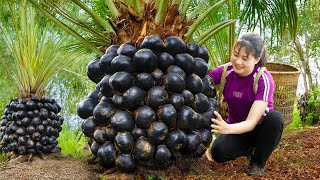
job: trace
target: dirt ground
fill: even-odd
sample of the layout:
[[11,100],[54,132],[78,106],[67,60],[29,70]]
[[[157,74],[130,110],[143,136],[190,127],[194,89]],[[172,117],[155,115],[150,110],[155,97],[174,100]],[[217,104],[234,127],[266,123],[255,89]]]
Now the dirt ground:
[[313,127],[303,131],[291,130],[286,131],[279,146],[271,156],[268,161],[265,169],[266,173],[262,176],[250,177],[245,174],[248,165],[247,158],[239,158],[233,161],[221,164],[217,163],[212,163],[203,158],[196,160],[186,159],[173,165],[165,170],[154,170],[139,168],[133,173],[128,174],[116,172],[112,170],[105,171],[93,161],[88,159],[84,160],[78,160],[58,154],[48,156],[43,160],[35,158],[33,161],[24,163],[15,163],[13,162],[0,164],[0,179],[7,180],[33,180],[38,179],[71,180],[75,179],[79,180],[102,179],[167,179],[232,179],[287,179],[302,179],[306,180],[313,179],[320,179],[320,127]]

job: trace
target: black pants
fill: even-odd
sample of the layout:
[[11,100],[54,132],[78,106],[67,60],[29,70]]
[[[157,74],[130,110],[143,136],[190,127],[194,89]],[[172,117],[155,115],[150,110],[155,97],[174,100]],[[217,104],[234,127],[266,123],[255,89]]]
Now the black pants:
[[262,123],[256,126],[254,130],[243,134],[219,134],[215,140],[212,146],[211,150],[212,156],[215,161],[220,163],[236,159],[237,157],[251,155],[252,151],[253,147],[255,150],[252,155],[250,164],[255,164],[263,168],[265,165],[267,160],[273,151],[279,143],[283,130],[283,118],[282,114],[278,111],[272,111],[267,114]]

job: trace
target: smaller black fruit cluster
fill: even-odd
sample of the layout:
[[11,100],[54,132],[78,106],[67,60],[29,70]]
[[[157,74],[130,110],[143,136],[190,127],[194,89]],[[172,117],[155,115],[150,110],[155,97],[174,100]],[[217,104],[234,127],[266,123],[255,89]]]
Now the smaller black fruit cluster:
[[63,122],[63,118],[58,113],[60,112],[61,108],[54,99],[44,98],[40,99],[36,97],[31,97],[31,99],[27,100],[20,98],[13,99],[7,104],[0,122],[0,151],[5,153],[9,152],[13,152],[20,155],[50,153],[58,144],[57,140],[59,133],[62,129],[61,126]]
[[217,106],[213,84],[211,77],[207,75],[208,71],[208,61],[209,57],[206,49],[195,42],[184,43],[179,37],[171,36],[165,39],[165,43],[157,36],[146,36],[139,48],[127,42],[119,46],[111,45],[106,51],[104,55],[90,62],[87,68],[87,75],[96,85],[96,89],[77,105],[78,115],[83,119],[82,130],[84,134],[88,136],[92,154],[97,157],[103,166],[109,168],[116,166],[119,171],[133,171],[137,165],[145,165],[165,167],[180,158],[189,157],[201,157],[213,139],[210,130],[211,119]]

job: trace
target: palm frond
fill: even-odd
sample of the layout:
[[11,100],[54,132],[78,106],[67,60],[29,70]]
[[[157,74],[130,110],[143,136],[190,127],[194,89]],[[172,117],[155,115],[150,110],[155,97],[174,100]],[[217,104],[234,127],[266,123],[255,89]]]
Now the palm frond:
[[0,64],[7,70],[7,74],[15,84],[20,97],[28,98],[34,95],[40,97],[44,96],[45,90],[51,80],[59,71],[62,68],[76,59],[77,55],[69,51],[65,51],[64,47],[67,37],[51,31],[52,27],[49,25],[43,28],[43,29],[39,27],[39,21],[35,12],[32,7],[21,4],[13,4],[11,8],[12,17],[20,17],[18,18],[12,18],[11,24],[4,24],[1,28],[2,37],[7,46],[6,45],[12,56],[7,58]]
[[242,6],[243,7],[240,19],[241,23],[242,21],[241,27],[247,26],[248,30],[252,30],[258,26],[260,26],[261,34],[265,33],[264,29],[269,28],[275,32],[270,34],[273,40],[274,36],[278,39],[282,38],[283,33],[288,30],[292,38],[296,37],[298,16],[297,15],[296,0],[264,0],[260,1],[252,0],[244,1],[246,0],[241,0]]

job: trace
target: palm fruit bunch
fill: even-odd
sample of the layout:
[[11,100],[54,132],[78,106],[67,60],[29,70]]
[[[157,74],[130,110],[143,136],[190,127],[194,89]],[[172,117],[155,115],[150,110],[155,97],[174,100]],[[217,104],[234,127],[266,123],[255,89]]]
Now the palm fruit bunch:
[[61,109],[54,99],[51,99],[44,97],[40,99],[35,96],[28,99],[20,98],[12,99],[6,106],[4,113],[0,121],[0,151],[5,153],[12,152],[17,155],[38,154],[44,154],[49,153],[58,145],[57,139],[62,128],[63,118],[58,114]]
[[195,42],[184,43],[182,39],[176,36],[169,36],[163,42],[159,36],[155,35],[145,36],[141,44],[137,47],[130,43],[125,43],[121,45],[112,45],[107,48],[104,55],[90,62],[87,67],[87,75],[96,85],[96,89],[76,105],[78,114],[84,120],[82,124],[82,131],[89,139],[89,143],[92,154],[97,157],[101,165],[107,168],[115,167],[122,172],[133,171],[139,165],[149,165],[155,167],[164,167],[181,158],[187,157],[194,158],[202,156],[212,141],[212,136],[210,130],[210,120],[213,116],[213,112],[217,107],[212,79],[207,75],[208,71],[207,63],[209,58],[206,48]]

